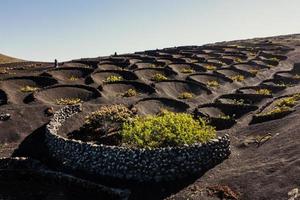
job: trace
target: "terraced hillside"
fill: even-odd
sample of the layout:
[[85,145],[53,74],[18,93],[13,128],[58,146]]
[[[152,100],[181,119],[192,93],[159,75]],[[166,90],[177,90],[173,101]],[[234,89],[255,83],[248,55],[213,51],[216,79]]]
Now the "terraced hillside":
[[[0,111],[1,115],[0,128],[0,157],[13,157],[0,160],[0,198],[7,198],[14,195],[18,197],[26,195],[30,198],[66,199],[99,197],[112,198],[150,199],[279,199],[300,198],[300,123],[299,119],[300,89],[300,34],[217,43],[200,46],[183,46],[89,59],[79,59],[59,64],[56,69],[52,63],[39,63],[31,62],[0,65]],[[108,177],[96,177],[83,173],[83,169],[67,168],[69,158],[63,166],[52,160],[52,156],[45,142],[45,126],[53,116],[54,112],[69,104],[82,103],[82,111],[65,122],[58,132],[62,137],[67,138],[84,123],[84,117],[102,105],[113,104],[123,104],[130,108],[134,108],[139,115],[158,114],[162,108],[175,112],[186,112],[205,119],[218,130],[218,135],[228,134],[231,142],[231,156],[213,168],[208,167],[204,174],[170,182],[152,183],[141,185],[121,180],[112,180]]]

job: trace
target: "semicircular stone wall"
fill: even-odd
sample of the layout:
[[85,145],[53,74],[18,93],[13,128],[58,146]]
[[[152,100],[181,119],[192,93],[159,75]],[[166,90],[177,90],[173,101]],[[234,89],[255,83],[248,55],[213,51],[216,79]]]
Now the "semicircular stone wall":
[[88,174],[142,182],[155,181],[168,181],[186,177],[190,175],[195,175],[200,174],[220,163],[230,155],[230,143],[228,135],[214,139],[204,144],[196,144],[188,146],[178,147],[172,147],[149,149],[129,148],[114,146],[98,145],[65,138],[57,134],[60,127],[69,117],[81,111],[81,105],[67,106],[56,112],[46,128],[46,142],[51,158],[63,165],[66,169],[84,172]]

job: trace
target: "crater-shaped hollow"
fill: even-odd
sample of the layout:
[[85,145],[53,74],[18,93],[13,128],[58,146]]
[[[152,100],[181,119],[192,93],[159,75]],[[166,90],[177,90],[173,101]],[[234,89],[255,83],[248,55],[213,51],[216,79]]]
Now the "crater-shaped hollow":
[[101,96],[100,92],[96,89],[95,88],[83,85],[58,85],[54,86],[48,87],[44,89],[33,94],[34,98],[35,99],[41,102],[49,104],[56,104],[57,100],[62,99],[80,99],[80,101],[84,102],[101,97]]
[[156,74],[160,74],[164,76],[168,79],[175,79],[175,77],[177,74],[177,73],[170,69],[166,68],[145,68],[141,69],[138,69],[133,72],[142,80],[146,82],[156,82],[153,79],[153,78]]
[[207,70],[204,67],[198,64],[186,63],[188,64],[179,63],[181,64],[174,63],[173,64],[169,64],[168,67],[169,67],[173,70],[178,73],[184,74],[188,74],[187,75],[192,73],[199,72],[204,72]]
[[180,96],[184,93],[188,93],[192,95],[192,98],[198,96],[202,94],[210,94],[211,92],[210,90],[203,85],[199,84],[195,82],[188,81],[174,80],[165,80],[167,81],[162,81],[155,84],[155,87],[163,94],[169,96],[173,98],[180,98]]
[[77,67],[60,67],[62,68],[58,68],[51,70],[50,70],[44,73],[44,75],[49,75],[58,80],[64,81],[71,82],[75,81],[79,79],[83,79],[91,73],[92,73],[93,69],[89,68]]
[[25,97],[36,90],[49,86],[53,85],[57,83],[57,80],[54,79],[50,77],[42,76],[22,76],[18,77],[13,77],[2,80],[1,87],[5,92],[7,94],[8,100],[11,103],[17,103],[15,104],[23,103]]
[[176,112],[186,112],[189,107],[189,105],[181,101],[176,100],[167,98],[146,98],[137,102],[134,106],[137,110],[138,114],[143,115],[152,115],[160,113],[162,109],[165,109],[169,111]]
[[193,74],[189,76],[188,76],[187,80],[189,80],[197,82],[201,84],[205,85],[210,88],[217,88],[221,85],[225,84],[226,83],[231,83],[232,81],[232,80],[224,76],[218,75],[219,74],[207,73],[195,73],[197,74]]
[[138,96],[146,94],[146,95],[150,95],[154,93],[155,91],[155,89],[148,85],[147,84],[135,81],[120,81],[116,82],[110,83],[103,85],[102,90],[103,90],[103,94],[108,97],[129,97],[131,96],[126,96],[126,91],[127,93],[130,89],[135,91],[137,93],[133,96]]
[[90,75],[92,79],[96,84],[101,85],[104,83],[105,83],[106,79],[111,76],[121,77],[124,80],[134,80],[138,79],[138,78],[135,73],[131,72],[132,71],[122,70],[99,70],[101,71],[97,71]]
[[138,62],[136,63],[130,68],[135,69],[146,68],[159,67],[163,67],[167,64],[163,62]]
[[247,78],[251,76],[255,76],[254,75],[245,71],[236,69],[232,67],[228,68],[226,68],[220,69],[214,72],[214,73],[222,75],[233,80],[235,80],[235,77],[240,76],[244,78]]

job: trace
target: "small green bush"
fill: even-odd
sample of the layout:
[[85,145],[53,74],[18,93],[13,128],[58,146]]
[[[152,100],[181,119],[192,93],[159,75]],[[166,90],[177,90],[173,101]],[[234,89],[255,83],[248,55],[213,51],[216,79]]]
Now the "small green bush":
[[256,74],[260,71],[256,69],[250,69],[249,72],[250,73],[253,75],[258,75]]
[[237,63],[240,63],[244,61],[240,58],[237,58],[233,60]]
[[236,105],[245,105],[245,100],[243,99],[233,99],[232,103]]
[[189,99],[193,98],[193,94],[188,92],[184,92],[180,94],[179,94],[178,98],[181,99]]
[[275,107],[271,110],[265,113],[262,113],[258,115],[263,116],[271,115],[279,113],[291,111],[293,107],[297,104],[300,99],[300,94],[298,93],[297,93],[293,95],[292,96],[283,98],[276,101],[275,103]]
[[57,105],[72,105],[76,104],[81,103],[81,99],[79,98],[59,98],[61,99],[56,99],[55,102]]
[[204,66],[207,70],[213,71],[217,69],[217,67],[213,65],[208,64]]
[[240,82],[244,81],[245,77],[242,75],[234,75],[236,76],[229,77],[234,81]]
[[283,82],[279,82],[281,83],[277,83],[274,85],[281,87],[288,87],[290,85]]
[[73,75],[72,75],[67,79],[70,81],[74,81],[78,80],[78,77],[77,77]]
[[271,90],[267,89],[258,89],[260,90],[256,90],[256,94],[267,95],[269,95],[273,92]]
[[296,105],[297,101],[299,101],[300,100],[299,96],[300,98],[299,94],[296,94],[290,97],[286,97],[282,99],[278,100],[278,102],[276,104],[277,107],[287,106],[288,107],[292,107]]
[[265,113],[260,114],[259,116],[265,116],[272,115],[280,113],[287,112],[292,110],[292,108],[287,106],[282,106],[280,107],[276,107],[272,110]]
[[121,95],[124,97],[132,97],[137,95],[138,94],[136,90],[134,89],[129,89],[124,93]]
[[230,120],[234,118],[228,115],[224,115],[226,114],[222,115],[221,114],[217,117],[224,120]]
[[112,76],[108,76],[105,81],[107,83],[109,83],[121,81],[124,79],[120,76],[110,75]]
[[268,60],[275,61],[279,62],[281,60],[275,57],[273,57]]
[[152,116],[136,117],[133,121],[124,123],[120,132],[122,139],[123,144],[130,146],[138,147],[143,148],[147,147],[151,148],[160,147],[189,145],[199,142],[204,143],[211,139],[216,137],[216,133],[215,128],[205,123],[207,122],[200,118],[197,120],[193,119],[192,115],[188,114],[180,113],[175,113],[167,111],[163,111],[160,115]]
[[24,93],[33,92],[37,91],[39,88],[37,87],[27,85],[25,86],[20,88],[20,91]]
[[160,82],[158,81],[168,80],[168,79],[165,75],[158,73],[157,73],[150,79],[153,81]]
[[220,86],[219,82],[215,80],[212,80],[207,82],[207,86],[211,88],[218,88]]
[[195,71],[193,69],[189,68],[184,68],[179,72],[187,74],[189,73],[193,73]]

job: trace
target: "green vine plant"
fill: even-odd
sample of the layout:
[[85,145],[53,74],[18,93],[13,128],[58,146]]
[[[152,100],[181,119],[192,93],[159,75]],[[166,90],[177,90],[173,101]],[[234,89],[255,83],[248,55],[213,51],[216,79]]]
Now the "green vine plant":
[[80,98],[58,98],[60,99],[56,99],[55,102],[57,105],[74,105],[82,102]]
[[212,81],[207,81],[207,83],[206,83],[208,87],[213,88],[218,88],[220,86],[219,82],[215,80],[210,80]]
[[138,92],[134,89],[129,89],[124,93],[121,95],[124,97],[131,97],[139,95],[138,94]]
[[161,81],[168,80],[168,78],[164,75],[160,73],[156,73],[151,79],[153,81],[160,82]]
[[232,116],[223,114],[219,114],[217,118],[225,120],[232,120],[235,118]]
[[102,106],[101,108],[85,117],[85,122],[80,133],[82,138],[86,137],[90,138],[89,141],[101,140],[102,138],[114,136],[119,141],[118,145],[129,147],[146,148],[154,148],[190,145],[197,143],[205,143],[216,137],[216,129],[212,126],[208,125],[207,121],[202,118],[194,118],[193,115],[185,113],[176,113],[163,109],[156,115],[137,116],[135,110],[129,110],[125,105],[119,104],[121,105],[112,105]]
[[67,79],[70,81],[74,81],[78,80],[78,77],[77,77],[73,75],[72,75]]
[[277,57],[273,57],[268,60],[280,62],[280,59],[276,58]]
[[217,67],[213,65],[208,64],[203,66],[205,67],[205,68],[210,71],[214,71],[218,68]]
[[244,99],[233,99],[233,104],[238,105],[245,105],[246,104]]
[[34,92],[38,90],[40,88],[38,87],[27,85],[22,87],[21,86],[20,91],[24,93]]
[[236,58],[235,60],[234,58],[234,62],[238,63],[242,63],[244,61],[240,58]]
[[125,122],[120,133],[122,137],[123,144],[127,146],[143,148],[152,148],[172,146],[177,146],[190,145],[196,143],[205,143],[212,139],[216,137],[216,132],[213,126],[208,125],[206,121],[200,118],[195,120],[192,115],[184,113],[175,113],[168,111],[164,111],[159,115],[139,116],[133,119],[133,121]]
[[249,72],[250,73],[253,75],[258,75],[256,74],[260,71],[256,69],[250,69]]
[[124,79],[120,76],[113,75],[109,76],[108,76],[104,82],[109,83],[118,82],[123,80]]
[[190,99],[194,97],[195,96],[191,93],[187,92],[182,92],[184,93],[179,94],[178,98],[181,99]]
[[245,77],[242,75],[237,75],[229,77],[234,81],[241,82],[245,80]]
[[256,92],[256,94],[265,95],[271,95],[272,93],[272,91],[268,89],[260,89],[256,90],[255,94]]
[[194,70],[190,68],[184,68],[179,72],[187,74],[195,72],[194,71]]
[[258,115],[260,116],[267,116],[276,114],[281,113],[288,112],[292,111],[294,106],[299,102],[300,98],[300,93],[297,93],[289,97],[286,97],[276,100],[275,105],[273,109],[265,113],[262,113]]

